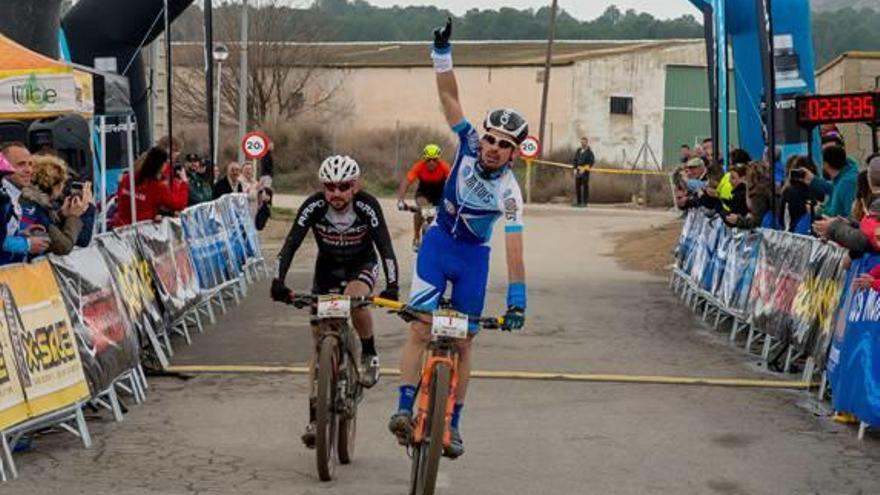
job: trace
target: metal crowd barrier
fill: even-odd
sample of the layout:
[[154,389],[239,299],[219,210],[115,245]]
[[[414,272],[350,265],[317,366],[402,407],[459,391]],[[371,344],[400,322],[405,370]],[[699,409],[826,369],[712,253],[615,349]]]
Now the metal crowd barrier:
[[870,254],[852,262],[849,268],[845,268],[846,251],[837,245],[806,236],[765,229],[748,231],[727,227],[720,217],[696,209],[688,211],[675,253],[675,261],[669,286],[691,309],[717,330],[728,332],[729,343],[740,344],[748,352],[759,355],[765,365],[774,364],[781,372],[790,373],[796,364],[803,365],[802,379],[809,382],[820,376],[819,399],[827,398],[829,389],[834,410],[855,413],[861,420],[860,439],[867,427],[880,427],[880,339],[871,340],[871,335],[880,335],[880,292],[869,289],[856,289],[851,281],[880,263],[880,255]]
[[[202,315],[216,321],[212,305],[219,305],[225,314],[229,300],[239,303],[251,284],[267,273],[257,231],[245,195],[233,194],[212,202],[188,208],[177,218],[165,218],[160,223],[144,222],[101,235],[87,248],[79,249],[66,256],[50,256],[30,263],[0,267],[0,334],[0,481],[19,476],[11,454],[22,435],[49,426],[58,426],[80,437],[87,449],[92,442],[82,409],[87,404],[109,410],[117,422],[123,419],[119,393],[130,395],[137,405],[145,401],[148,387],[143,365],[165,368],[173,351],[171,334],[178,334],[190,345],[190,325],[203,332]],[[51,373],[24,357],[39,351],[38,343],[55,346],[46,359],[53,359]]]

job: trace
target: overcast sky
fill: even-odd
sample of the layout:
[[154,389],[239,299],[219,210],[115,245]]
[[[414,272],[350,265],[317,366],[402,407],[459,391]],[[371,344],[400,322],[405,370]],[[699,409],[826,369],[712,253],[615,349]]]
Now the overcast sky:
[[[582,20],[588,20],[598,17],[610,5],[616,5],[623,11],[631,8],[641,12],[647,12],[659,18],[672,18],[687,14],[698,16],[699,13],[688,0],[558,0],[559,6],[575,17]],[[487,9],[497,9],[504,6],[520,9],[535,8],[551,4],[551,0],[377,0],[367,0],[370,4],[386,7],[396,5],[432,5],[441,6],[450,10],[459,15],[472,8]]]

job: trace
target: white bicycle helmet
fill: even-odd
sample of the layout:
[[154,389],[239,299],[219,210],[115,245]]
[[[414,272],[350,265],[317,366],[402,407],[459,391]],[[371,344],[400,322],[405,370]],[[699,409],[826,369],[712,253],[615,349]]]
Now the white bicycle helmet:
[[335,183],[352,181],[358,179],[360,175],[360,168],[357,162],[349,156],[339,155],[332,155],[324,160],[319,169],[319,180],[323,183]]
[[529,129],[528,124],[525,118],[515,110],[505,108],[491,111],[486,117],[484,121],[484,129],[488,131],[492,129],[502,132],[513,137],[516,143],[519,144],[528,136]]

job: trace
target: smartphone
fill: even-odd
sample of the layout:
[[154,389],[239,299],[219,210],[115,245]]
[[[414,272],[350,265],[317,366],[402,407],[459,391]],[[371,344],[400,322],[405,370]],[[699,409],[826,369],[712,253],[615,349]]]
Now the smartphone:
[[790,175],[792,181],[798,181],[802,182],[805,178],[806,174],[805,170],[801,168],[796,168],[791,170]]
[[70,182],[70,196],[77,196],[81,198],[83,195],[84,186],[83,182],[75,181]]

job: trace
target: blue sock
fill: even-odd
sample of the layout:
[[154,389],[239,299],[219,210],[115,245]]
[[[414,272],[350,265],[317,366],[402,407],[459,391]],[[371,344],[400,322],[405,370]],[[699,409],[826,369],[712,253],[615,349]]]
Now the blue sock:
[[414,403],[417,389],[416,386],[410,385],[403,385],[399,387],[399,400],[398,411],[404,411],[410,413],[412,413]]
[[456,403],[454,407],[453,412],[451,419],[451,428],[457,430],[459,429],[459,425],[461,414],[464,404],[462,403]]

